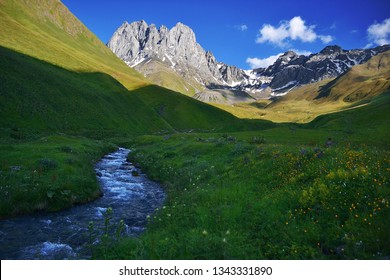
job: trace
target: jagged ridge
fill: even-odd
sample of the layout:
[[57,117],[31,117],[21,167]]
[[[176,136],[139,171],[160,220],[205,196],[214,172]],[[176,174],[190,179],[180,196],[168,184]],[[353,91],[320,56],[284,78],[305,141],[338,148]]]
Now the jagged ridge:
[[[344,50],[338,46],[327,46],[317,54],[305,55],[300,55],[292,51],[288,51],[279,57],[275,63],[266,68],[250,70],[245,71],[218,61],[210,51],[205,51],[196,41],[195,34],[191,28],[183,24],[179,23],[170,30],[163,25],[159,29],[153,24],[149,25],[144,21],[130,23],[124,22],[115,32],[107,45],[115,54],[130,66],[150,77],[162,71],[161,65],[165,65],[165,70],[171,77],[176,74],[184,80],[178,82],[187,90],[175,89],[185,93],[191,86],[195,93],[189,95],[199,100],[207,102],[225,103],[248,102],[259,99],[263,99],[286,94],[295,87],[337,77],[344,73],[353,66],[364,63],[377,54],[390,49],[390,45],[368,49]],[[164,86],[168,84],[159,77],[157,83]]]
[[158,28],[153,24],[149,25],[144,21],[140,21],[131,23],[124,22],[115,32],[107,45],[117,56],[126,62],[129,66],[137,68],[137,66],[152,60],[157,60],[164,63],[182,76],[190,81],[195,81],[205,87],[213,87],[213,85],[234,85],[241,82],[245,77],[245,73],[236,67],[217,62],[214,56],[211,52],[206,52],[196,41],[195,35],[191,28],[181,23],[179,23],[170,30],[165,26]]

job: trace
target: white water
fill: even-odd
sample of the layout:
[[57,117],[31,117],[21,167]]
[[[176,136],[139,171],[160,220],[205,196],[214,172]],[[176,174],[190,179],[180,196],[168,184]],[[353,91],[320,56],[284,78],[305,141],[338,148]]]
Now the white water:
[[[95,170],[103,192],[103,197],[85,205],[77,206],[62,212],[22,217],[0,221],[0,259],[83,259],[89,257],[90,251],[87,247],[90,242],[90,233],[87,226],[92,220],[96,234],[104,227],[104,214],[110,206],[113,210],[111,223],[117,225],[121,219],[125,224],[125,234],[136,237],[142,233],[147,223],[146,217],[152,214],[156,208],[161,207],[166,196],[158,184],[148,179],[145,175],[133,176],[132,171],[141,172],[126,160],[129,150],[121,148],[115,152],[107,155],[95,165]],[[95,243],[100,240],[96,238]]]

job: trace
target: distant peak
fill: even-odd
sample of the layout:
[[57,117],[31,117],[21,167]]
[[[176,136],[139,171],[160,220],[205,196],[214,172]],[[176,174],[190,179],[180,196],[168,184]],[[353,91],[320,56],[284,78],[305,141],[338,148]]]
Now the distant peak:
[[284,57],[290,57],[297,56],[297,53],[291,50],[286,52],[281,56]]
[[341,47],[337,45],[330,45],[332,46],[328,46],[324,48],[324,49],[320,51],[320,54],[329,55],[337,53],[341,53],[343,51]]
[[192,32],[192,29],[188,26],[180,22],[178,22],[174,27],[175,29],[184,30],[191,30]]

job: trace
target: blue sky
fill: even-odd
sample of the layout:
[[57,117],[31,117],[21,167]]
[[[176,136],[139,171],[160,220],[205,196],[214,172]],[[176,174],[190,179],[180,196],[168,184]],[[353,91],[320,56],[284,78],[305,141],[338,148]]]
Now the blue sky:
[[275,56],[288,50],[295,50],[301,53],[318,52],[327,45],[336,44],[346,49],[370,47],[390,43],[390,0],[360,0],[348,1],[338,0],[314,1],[248,0],[223,1],[201,0],[194,1],[176,0],[140,0],[136,1],[112,0],[61,0],[93,33],[95,33],[105,44],[114,32],[125,20],[129,22],[144,20],[149,24],[164,25],[171,29],[177,22],[182,22],[194,30],[198,43],[206,50],[212,51],[217,60],[246,69],[271,63]]

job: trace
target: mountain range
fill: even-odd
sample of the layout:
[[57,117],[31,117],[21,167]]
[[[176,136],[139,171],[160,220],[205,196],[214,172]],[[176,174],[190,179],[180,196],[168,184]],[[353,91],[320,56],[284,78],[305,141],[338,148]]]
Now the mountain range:
[[374,56],[390,49],[390,44],[370,49],[343,50],[340,46],[327,46],[317,54],[300,55],[293,51],[286,52],[282,55],[271,65],[266,68],[244,70],[218,61],[210,51],[205,51],[196,40],[195,34],[191,28],[181,23],[176,24],[170,31],[165,25],[158,28],[153,24],[149,25],[144,21],[130,23],[124,22],[115,32],[107,44],[110,49],[129,66],[134,68],[156,83],[193,97],[201,101],[226,104],[249,102],[281,96],[300,86],[338,77],[354,66],[364,63]]

